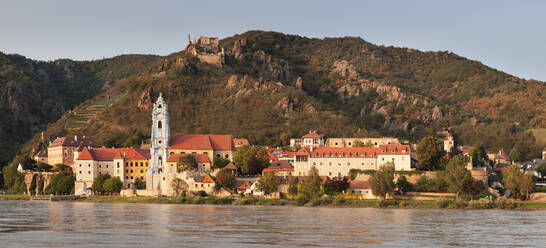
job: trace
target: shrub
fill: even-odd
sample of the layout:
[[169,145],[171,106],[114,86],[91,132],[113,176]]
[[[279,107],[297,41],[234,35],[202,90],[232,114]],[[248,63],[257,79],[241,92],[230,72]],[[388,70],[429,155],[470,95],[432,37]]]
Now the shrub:
[[307,204],[305,203],[309,202],[310,198],[307,194],[301,194],[296,197],[296,204],[301,206],[302,205]]
[[346,202],[346,200],[343,195],[338,195],[334,197],[332,203],[334,205],[344,205]]
[[495,205],[497,208],[506,209],[511,209],[515,208],[516,205],[512,200],[505,197],[500,197],[495,200]]
[[451,202],[453,201],[448,199],[441,197],[436,200],[436,206],[440,208],[445,208],[449,206]]
[[207,193],[203,190],[199,190],[201,191],[196,192],[196,195],[202,197],[206,197],[207,195]]
[[478,200],[472,200],[468,203],[468,207],[470,208],[477,209],[487,209],[494,208],[495,206],[495,202],[487,198],[482,198]]

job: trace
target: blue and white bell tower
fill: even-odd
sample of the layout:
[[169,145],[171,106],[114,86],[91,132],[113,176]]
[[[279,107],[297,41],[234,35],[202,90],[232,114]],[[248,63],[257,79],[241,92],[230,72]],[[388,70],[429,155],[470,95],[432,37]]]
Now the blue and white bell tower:
[[170,134],[168,107],[163,98],[161,93],[153,107],[151,137],[151,149],[150,147],[151,162],[147,170],[147,189],[155,189],[158,183],[156,177],[162,175],[164,171],[164,165],[168,158],[168,154]]

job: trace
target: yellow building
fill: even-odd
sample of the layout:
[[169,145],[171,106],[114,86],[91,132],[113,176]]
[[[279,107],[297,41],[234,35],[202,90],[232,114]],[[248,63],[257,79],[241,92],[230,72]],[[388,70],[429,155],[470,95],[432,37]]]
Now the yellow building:
[[77,135],[73,137],[60,137],[51,142],[48,147],[47,154],[47,164],[53,166],[57,164],[65,164],[73,167],[75,158],[74,153],[77,153],[83,147],[90,147],[97,148],[102,146],[96,142],[92,139],[84,136],[79,138]]
[[205,154],[208,156],[212,166],[215,157],[221,158],[219,157],[232,161],[236,151],[232,135],[211,135],[189,134],[180,134],[172,137],[170,140],[169,157],[175,154]]
[[[212,168],[211,164],[212,164],[207,154],[192,154],[195,158],[195,159],[197,166],[198,171],[203,172],[210,172]],[[167,163],[164,171],[168,174],[169,173],[177,173],[177,164],[180,158],[180,157],[189,155],[191,154],[173,154],[169,156]]]

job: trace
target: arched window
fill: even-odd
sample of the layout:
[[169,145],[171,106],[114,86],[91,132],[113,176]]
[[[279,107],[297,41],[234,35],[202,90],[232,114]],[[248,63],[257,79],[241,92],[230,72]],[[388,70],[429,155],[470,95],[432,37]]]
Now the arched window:
[[162,163],[162,157],[160,156],[158,159],[159,161],[160,166]]
[[158,106],[158,109],[161,109],[162,107],[162,105],[160,103]]
[[158,121],[158,128],[162,128],[162,122],[160,121]]

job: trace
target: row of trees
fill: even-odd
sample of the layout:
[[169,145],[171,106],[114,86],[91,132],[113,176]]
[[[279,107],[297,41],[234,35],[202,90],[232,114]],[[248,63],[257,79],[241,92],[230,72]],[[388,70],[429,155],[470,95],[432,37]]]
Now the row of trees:
[[123,184],[120,179],[119,177],[112,177],[108,174],[101,174],[95,178],[92,185],[92,189],[97,192],[102,194],[107,193],[119,193],[121,190]]

